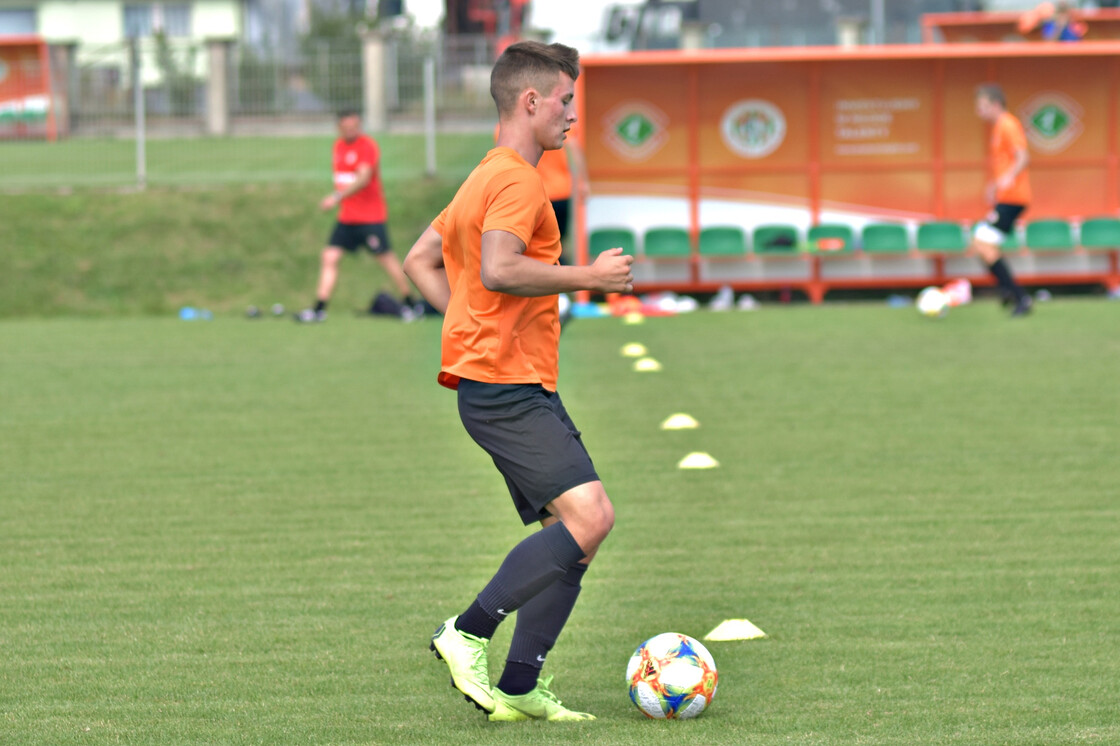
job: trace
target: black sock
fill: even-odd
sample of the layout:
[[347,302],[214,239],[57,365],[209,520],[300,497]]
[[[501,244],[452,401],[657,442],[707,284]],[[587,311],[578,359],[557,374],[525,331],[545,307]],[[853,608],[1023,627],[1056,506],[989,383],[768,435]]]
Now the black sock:
[[491,637],[501,621],[551,585],[584,557],[584,553],[562,522],[557,522],[529,536],[512,549],[493,578],[479,594],[475,602],[456,622],[456,629],[483,638]]
[[459,615],[455,623],[455,628],[461,632],[485,639],[491,638],[502,620],[491,615],[482,609],[477,599],[464,612]]
[[404,305],[412,307],[418,304],[411,294],[406,294],[403,299]]
[[580,593],[582,578],[587,568],[585,564],[577,563],[551,585],[522,606],[518,611],[515,631],[510,646],[505,669],[498,686],[506,694],[523,694],[532,690],[536,685],[537,678],[548,654],[566,623]]
[[317,313],[320,312],[325,311],[328,303],[328,301],[322,300],[317,300],[314,307],[314,311]]
[[519,695],[528,693],[535,688],[539,677],[540,669],[526,663],[507,661],[503,673],[497,686],[503,692],[510,695]]
[[1008,293],[1012,295],[1017,301],[1021,301],[1026,295],[1024,290],[1013,278],[1007,265],[1001,257],[988,267],[989,271],[997,281],[1000,287]]

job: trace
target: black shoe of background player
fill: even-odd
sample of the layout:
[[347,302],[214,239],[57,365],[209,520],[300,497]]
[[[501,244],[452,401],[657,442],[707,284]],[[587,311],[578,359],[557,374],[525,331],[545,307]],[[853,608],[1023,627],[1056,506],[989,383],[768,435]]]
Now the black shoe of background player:
[[1020,317],[1029,315],[1031,313],[1033,306],[1033,302],[1029,296],[1025,295],[1019,299],[1011,313],[1011,317]]

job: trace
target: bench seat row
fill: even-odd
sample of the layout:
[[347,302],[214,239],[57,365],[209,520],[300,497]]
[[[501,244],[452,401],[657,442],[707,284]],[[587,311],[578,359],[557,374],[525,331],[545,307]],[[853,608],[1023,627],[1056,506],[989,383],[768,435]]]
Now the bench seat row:
[[[915,231],[902,224],[870,223],[858,231],[845,224],[821,224],[810,227],[804,234],[797,226],[784,224],[760,225],[749,232],[738,226],[708,226],[699,232],[695,253],[702,257],[735,257],[750,254],[786,254],[803,250],[833,253],[853,253],[964,252],[969,246],[969,226],[954,221],[936,221],[919,224]],[[1120,218],[1096,217],[1076,223],[1059,219],[1041,219],[1028,222],[1020,234],[1012,235],[1004,246],[1004,250],[1069,251],[1079,248],[1090,250],[1110,250],[1120,248]],[[592,258],[610,247],[622,247],[625,253],[650,259],[691,257],[695,252],[688,229],[677,226],[652,227],[640,235],[627,227],[601,227],[589,232],[589,253]]]

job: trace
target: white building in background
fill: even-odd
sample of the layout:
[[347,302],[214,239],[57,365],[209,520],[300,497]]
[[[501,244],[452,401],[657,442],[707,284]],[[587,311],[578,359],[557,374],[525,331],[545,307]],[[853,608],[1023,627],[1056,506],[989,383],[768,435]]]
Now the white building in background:
[[240,38],[244,25],[246,0],[0,0],[0,36],[26,34],[37,34],[50,43],[74,43],[80,45],[107,45],[123,42],[132,37],[147,37],[161,30],[171,39],[202,41],[212,38]]
[[132,37],[145,38],[161,30],[174,42],[198,44],[210,39],[232,39],[261,51],[272,52],[284,58],[298,54],[300,38],[309,31],[311,3],[334,9],[347,0],[0,0],[0,38],[7,36],[40,35],[49,43],[103,46],[122,43]]
[[241,38],[246,44],[261,50],[271,50],[282,56],[291,56],[298,48],[300,36],[309,29],[309,11],[305,0],[244,0],[244,26]]
[[214,40],[234,41],[242,38],[247,0],[0,0],[0,37],[34,33],[53,46],[72,49],[68,63],[103,81],[103,88],[116,87],[113,81],[128,77],[129,62],[128,43],[132,38],[138,40],[142,60],[141,77],[146,87],[160,84],[163,78],[156,52],[156,34],[163,32],[182,70],[200,78],[207,74],[206,42]]

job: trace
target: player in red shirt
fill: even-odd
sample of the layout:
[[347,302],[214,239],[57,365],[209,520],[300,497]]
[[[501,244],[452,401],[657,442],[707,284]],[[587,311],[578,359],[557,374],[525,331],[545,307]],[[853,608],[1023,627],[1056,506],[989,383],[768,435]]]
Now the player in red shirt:
[[325,211],[339,208],[338,218],[321,256],[321,265],[315,305],[297,314],[296,319],[302,322],[318,322],[326,320],[326,309],[337,280],[339,263],[345,252],[355,253],[363,247],[373,254],[395,285],[403,298],[402,317],[409,321],[422,311],[423,306],[413,298],[411,288],[397,256],[392,252],[386,226],[388,212],[379,170],[379,148],[372,138],[362,133],[360,115],[350,109],[339,113],[337,122],[339,137],[333,147],[333,167],[334,191],[321,200],[320,207]]

